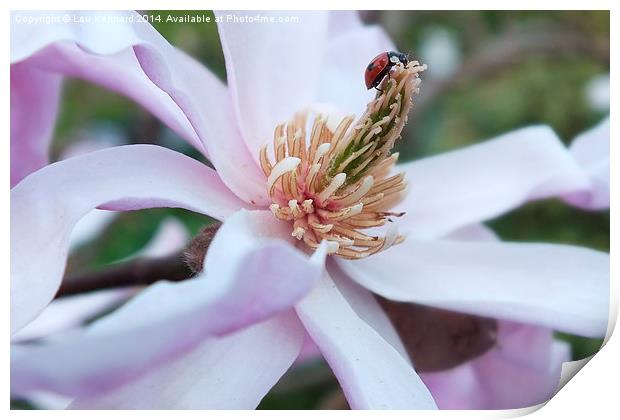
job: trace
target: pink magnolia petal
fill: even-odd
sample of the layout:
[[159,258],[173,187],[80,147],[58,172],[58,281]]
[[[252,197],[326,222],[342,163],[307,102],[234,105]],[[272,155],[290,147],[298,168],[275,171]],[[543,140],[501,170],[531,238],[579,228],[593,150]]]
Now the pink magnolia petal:
[[[294,113],[308,104],[315,102],[327,33],[327,13],[314,11],[309,12],[299,11],[235,11],[216,11],[221,42],[226,61],[227,77],[242,134],[251,153],[257,160],[259,149],[273,137],[273,131],[276,125],[291,118]],[[259,16],[276,19],[272,23],[250,22],[234,22],[234,18],[242,19],[255,18]],[[298,22],[279,22],[280,18],[284,19],[289,17],[298,18]]]
[[[218,231],[207,252],[204,271],[195,278],[177,283],[161,282],[149,287],[118,310],[94,323],[89,328],[39,346],[13,345],[11,357],[11,385],[13,394],[23,394],[36,390],[48,390],[70,396],[87,397],[97,396],[139,379],[145,374],[189,352],[209,337],[225,335],[289,309],[311,289],[323,271],[326,246],[321,246],[310,259],[286,242],[274,236],[282,227],[268,212],[249,212],[242,210],[229,218]],[[291,356],[291,363],[297,356],[298,352]]]
[[191,237],[185,225],[177,219],[173,217],[168,217],[161,222],[156,232],[146,245],[142,249],[138,251],[136,256],[153,258],[164,257],[181,250],[186,246]]
[[516,364],[526,367],[546,369],[551,359],[551,354],[549,350],[554,342],[553,331],[547,328],[540,327],[508,321],[501,321],[498,328],[497,337],[500,352],[504,358],[512,361]]
[[350,406],[354,409],[431,409],[436,407],[430,394],[409,362],[404,358],[372,328],[357,315],[327,273],[312,292],[296,305],[297,312],[306,329],[319,348],[340,382]]
[[495,139],[459,150],[401,165],[397,169],[405,172],[410,188],[403,203],[396,208],[407,212],[401,219],[402,224],[415,237],[439,237],[459,227],[495,217],[530,200],[561,196],[589,189],[590,184],[584,171],[549,127],[537,126],[522,129],[503,135]]
[[569,360],[569,348],[566,343],[553,340],[553,333],[549,329],[507,322],[500,322],[498,333],[498,345],[477,359],[453,369],[446,371],[422,374],[422,378],[431,391],[441,409],[510,409],[526,407],[542,403],[551,398],[557,389],[563,362]]
[[328,29],[328,35],[330,39],[332,39],[340,35],[355,31],[363,28],[364,26],[358,11],[352,10],[333,10],[329,12]]
[[[566,344],[553,339],[553,330],[534,326],[501,320],[498,325],[497,345],[479,358],[449,370],[422,374],[422,379],[429,388],[440,409],[507,409],[525,407],[543,402],[551,397],[555,391],[559,381],[563,361],[569,360],[569,350]],[[471,225],[450,234],[449,239],[464,241],[496,241],[497,237],[492,230],[482,225]]]
[[608,116],[601,123],[575,138],[570,147],[570,151],[580,165],[586,173],[591,183],[590,189],[586,192],[574,194],[565,198],[567,201],[576,206],[586,209],[592,209],[596,210],[609,208],[610,200],[610,120]]
[[466,363],[450,370],[430,373],[422,373],[421,377],[433,396],[439,409],[444,410],[451,410],[458,409],[465,410],[482,409],[486,403],[486,396],[482,389],[476,372],[471,363]]
[[398,334],[387,316],[373,295],[366,289],[362,287],[349,278],[332,259],[327,264],[329,275],[333,280],[339,291],[356,314],[362,320],[378,333],[387,342],[406,360],[411,362],[408,354]]
[[[44,71],[83,78],[124,94],[143,105],[180,135],[189,141],[201,151],[203,148],[184,114],[166,93],[160,90],[144,73],[131,47],[145,43],[149,44],[156,48],[172,48],[150,25],[141,23],[122,23],[114,24],[114,30],[110,30],[110,24],[92,22],[88,24],[53,22],[48,25],[36,25],[24,23],[17,23],[14,18],[11,27],[11,63],[20,62],[25,65]],[[54,16],[61,17],[66,13],[58,11],[51,12],[14,12],[24,18],[42,16]],[[104,16],[102,12],[68,12],[72,16],[88,19]],[[119,18],[137,16],[136,12],[105,12],[105,16]],[[142,25],[151,29],[139,29]],[[148,32],[152,33],[150,37],[144,37]]]
[[205,146],[210,160],[225,184],[240,197],[252,205],[265,205],[270,203],[265,186],[266,178],[244,143],[236,121],[229,89],[220,82],[201,64],[179,50],[160,50],[143,45],[134,48],[142,67],[151,80],[172,98],[183,111]]
[[604,336],[607,327],[609,298],[609,254],[578,247],[560,245],[446,241],[420,241],[409,238],[402,244],[369,258],[357,261],[338,260],[339,266],[357,282],[374,292],[392,300],[415,302],[451,310],[542,325],[586,336]]
[[55,300],[32,322],[11,337],[11,342],[15,343],[23,341],[45,338],[50,335],[82,325],[87,320],[123,302],[135,293],[135,289],[129,288],[124,289],[104,290],[82,295],[71,296]]
[[496,241],[500,240],[496,233],[492,229],[487,226],[483,224],[471,224],[473,225],[468,225],[451,232],[443,238],[447,239],[459,241]]
[[550,348],[550,361],[546,367],[534,368],[524,367],[506,358],[499,352],[490,354],[476,362],[478,374],[482,379],[485,392],[488,400],[487,405],[488,409],[507,409],[528,407],[546,402],[555,395],[560,379],[562,363],[569,360],[570,349],[568,344],[555,341]]
[[15,332],[31,320],[51,301],[59,286],[63,274],[71,232],[76,223],[93,208],[106,204],[109,209],[131,210],[155,207],[180,207],[199,212],[221,219],[245,205],[225,187],[212,169],[186,156],[161,147],[148,145],[134,145],[108,149],[55,163],[32,174],[11,190],[11,331]]
[[312,361],[323,357],[322,356],[320,350],[316,345],[310,336],[306,331],[303,344],[298,357],[295,362],[297,364],[302,364],[308,361]]
[[59,75],[39,70],[23,63],[11,65],[10,76],[11,89],[10,93],[11,143],[11,186],[15,185],[30,173],[47,164],[48,160],[48,147],[51,141],[58,108],[61,84],[61,79]]
[[77,409],[255,409],[261,400],[292,364],[300,351],[304,336],[304,330],[294,313],[286,313],[223,337],[207,339],[186,355],[151,371],[136,381],[102,396],[75,400],[70,408]]
[[[126,288],[124,289],[104,290],[56,299],[51,302],[35,320],[12,336],[11,341],[16,342],[35,339],[40,339],[67,329],[83,325],[87,320],[112,308],[132,296],[136,292],[135,288]],[[186,245],[189,239],[189,234],[183,224],[174,218],[167,218],[161,224],[152,239],[146,244],[144,248],[138,251],[133,257],[141,256],[154,258],[164,256],[180,250]],[[101,217],[106,214],[115,215],[115,213],[101,210],[93,210],[78,222],[71,236],[71,247],[74,242],[76,230],[89,216],[94,215]],[[89,230],[91,240],[94,233]]]
[[486,409],[503,409],[527,407],[548,401],[555,393],[559,384],[562,367],[562,363],[570,360],[570,346],[566,343],[553,339],[553,331],[533,326],[506,322],[501,324],[498,333],[498,341],[500,346],[472,362],[482,388],[481,392],[486,395]]
[[117,217],[118,213],[113,211],[94,209],[89,212],[81,218],[72,231],[69,246],[71,252],[99,236],[110,224]]
[[[260,203],[265,201],[264,176],[250,156],[235,125],[232,106],[227,87],[205,68],[187,55],[171,46],[150,24],[139,21],[137,12],[69,12],[69,15],[92,20],[103,16],[133,18],[132,22],[116,22],[112,32],[109,23],[54,23],[47,25],[12,24],[11,49],[12,61],[45,72],[62,74],[85,79],[127,96],[143,106],[198,149],[208,155],[227,186],[246,201]],[[42,15],[42,12],[18,12],[25,16]],[[64,12],[45,12],[45,16],[55,15],[62,17]],[[45,148],[38,153],[46,154]],[[229,165],[234,160],[238,165]]]
[[[321,71],[318,95],[318,101],[332,104],[349,114],[354,114],[359,117],[365,110],[368,102],[372,100],[377,92],[373,89],[367,91],[364,80],[364,70],[372,59],[381,52],[395,50],[395,46],[383,29],[378,26],[366,26],[350,23],[347,31],[343,28],[335,34],[330,37],[325,54]],[[353,11],[342,11],[338,13],[357,14]],[[337,20],[347,19],[345,16],[340,16]],[[330,16],[330,26],[334,18]]]
[[[359,318],[367,324],[373,329],[398,352],[405,360],[410,361],[408,354],[398,334],[394,328],[391,322],[372,294],[367,290],[354,282],[331,260],[327,264],[329,275],[333,280],[339,291],[343,296]],[[308,334],[299,358],[301,362],[321,356],[320,350]]]

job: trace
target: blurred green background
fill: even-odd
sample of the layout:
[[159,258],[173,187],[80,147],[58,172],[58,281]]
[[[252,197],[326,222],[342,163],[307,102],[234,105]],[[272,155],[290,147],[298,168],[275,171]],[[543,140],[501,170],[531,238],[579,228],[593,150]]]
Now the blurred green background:
[[[414,57],[430,66],[423,76],[422,91],[400,146],[402,159],[409,160],[431,155],[469,145],[529,124],[549,124],[567,144],[578,134],[597,123],[609,113],[609,11],[538,11],[522,12],[500,11],[369,11],[360,13],[365,21],[382,25],[401,51],[411,51]],[[82,81],[68,80],[65,86],[60,117],[55,134],[52,155],[57,159],[76,143],[86,138],[125,143],[138,142],[159,143],[200,159],[199,155],[150,115],[127,99]],[[554,199],[530,204],[488,223],[506,240],[523,241],[540,241],[580,245],[609,251],[609,212],[590,213],[569,207]],[[148,242],[163,219],[172,216],[183,222],[192,233],[211,220],[202,216],[180,210],[158,209],[125,213],[118,216],[98,238],[83,245],[70,258],[69,269],[75,271],[95,269],[136,252]],[[312,408],[333,406],[336,382],[323,365],[312,367],[277,387],[262,403],[261,408]],[[221,79],[225,80],[224,60],[215,24],[164,24],[155,22],[154,26],[171,42],[203,62]],[[586,357],[598,349],[602,341],[564,335],[558,337],[572,342],[574,359]],[[171,12],[180,15],[205,13],[201,11]]]

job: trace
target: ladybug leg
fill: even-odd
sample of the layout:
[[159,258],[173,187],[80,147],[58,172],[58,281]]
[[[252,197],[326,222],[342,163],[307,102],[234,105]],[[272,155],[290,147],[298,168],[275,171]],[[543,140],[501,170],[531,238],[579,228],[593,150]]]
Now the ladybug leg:
[[[383,76],[377,83],[374,87],[376,90],[382,93],[384,93],[384,91],[378,87],[385,78],[385,76]],[[390,78],[390,74],[388,71],[387,75],[388,79]]]
[[[384,77],[375,87],[375,89],[382,93],[384,92],[383,90],[378,87],[378,85],[385,79],[385,75]],[[391,71],[389,71],[386,73],[388,81],[391,77]]]

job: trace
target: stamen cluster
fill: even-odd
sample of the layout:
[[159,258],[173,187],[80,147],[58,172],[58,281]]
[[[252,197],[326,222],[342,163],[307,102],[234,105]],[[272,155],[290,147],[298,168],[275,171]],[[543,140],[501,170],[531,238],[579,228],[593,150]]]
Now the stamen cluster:
[[375,99],[369,103],[365,112],[355,124],[353,116],[347,116],[331,131],[325,118],[319,115],[308,127],[306,113],[297,113],[290,122],[276,126],[274,133],[272,158],[268,157],[267,145],[260,150],[260,164],[268,179],[267,186],[272,202],[270,209],[278,219],[292,222],[292,235],[315,250],[323,240],[328,241],[330,253],[349,259],[364,258],[402,242],[404,238],[392,224],[384,235],[373,235],[361,231],[382,226],[402,214],[388,211],[402,198],[406,185],[403,173],[391,175],[391,171],[398,157],[398,153],[390,154],[395,142],[400,137],[412,104],[412,95],[419,91],[420,80],[418,74],[426,68],[413,60],[405,67],[401,65],[394,66],[389,77],[384,80]]

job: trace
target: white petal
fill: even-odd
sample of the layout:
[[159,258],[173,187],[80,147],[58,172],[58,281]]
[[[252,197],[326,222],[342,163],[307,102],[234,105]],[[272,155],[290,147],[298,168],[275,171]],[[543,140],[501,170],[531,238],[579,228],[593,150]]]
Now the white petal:
[[367,90],[364,80],[364,71],[372,59],[378,54],[385,51],[391,51],[396,49],[389,37],[381,27],[374,25],[369,26],[357,25],[349,30],[340,32],[335,36],[331,36],[325,53],[324,64],[321,70],[321,82],[319,86],[318,101],[331,104],[348,115],[353,114],[359,117],[365,110],[368,103],[375,97],[376,93],[374,89]]
[[370,292],[353,281],[330,259],[327,266],[329,274],[340,292],[357,315],[362,320],[372,328],[397,351],[406,360],[410,362],[409,356],[398,334],[394,328],[391,322],[375,298]]
[[327,273],[312,292],[296,305],[297,312],[303,324],[336,375],[351,407],[355,409],[431,409],[436,407],[430,394],[409,362],[393,347],[355,313]]
[[570,147],[570,151],[587,175],[591,183],[590,188],[586,191],[568,196],[566,200],[574,205],[586,209],[605,209],[609,208],[610,200],[610,120],[608,116],[601,123],[575,138]]
[[[316,101],[316,96],[327,34],[327,13],[315,11],[242,11],[236,10],[216,12],[221,43],[226,61],[227,77],[242,134],[249,149],[257,161],[260,148],[273,138],[273,131],[277,125],[290,119],[295,112]],[[272,18],[275,22],[235,22],[233,18],[244,19],[256,19],[257,17]],[[290,18],[298,18],[297,22],[280,22],[279,19]]]
[[117,215],[117,212],[104,210],[94,209],[87,213],[75,226],[71,234],[70,245],[70,251],[74,250],[95,238],[104,231]]
[[[277,221],[267,212],[240,211],[226,221],[215,236],[206,255],[204,272],[192,279],[177,283],[159,282],[149,287],[116,311],[92,324],[88,329],[74,332],[40,345],[13,345],[11,351],[11,389],[14,394],[22,395],[37,390],[48,390],[74,397],[88,397],[97,396],[137,380],[145,374],[190,352],[202,343],[206,338],[228,334],[288,310],[310,290],[323,271],[326,246],[320,246],[311,259],[274,235],[279,234],[283,224]],[[291,355],[291,363],[298,355]]]
[[288,369],[300,352],[304,337],[304,330],[294,313],[287,313],[226,336],[206,340],[189,353],[169,363],[151,371],[137,381],[104,395],[75,400],[70,408],[77,409],[255,409],[263,397]]
[[[64,75],[82,78],[127,96],[146,108],[182,137],[208,156],[226,185],[249,204],[264,204],[268,203],[264,183],[264,175],[245,146],[235,120],[232,102],[227,87],[202,65],[181,51],[174,48],[148,22],[140,21],[139,13],[131,11],[92,11],[48,12],[14,12],[23,19],[34,17],[55,17],[59,21],[48,24],[30,24],[13,21],[11,27],[11,61],[32,70],[22,83],[30,85],[41,80],[40,74]],[[31,100],[30,111],[41,115],[41,131],[54,122],[44,124],[52,115],[55,93],[53,83],[49,81],[38,88],[50,94],[47,102]],[[47,158],[48,136],[38,136],[41,140],[12,136],[12,143],[21,157],[21,149],[36,147],[32,152]],[[79,19],[91,19],[89,23],[65,23],[62,19],[65,15]],[[30,120],[17,121],[16,127],[21,127]],[[105,19],[117,19],[112,28]],[[22,141],[28,142],[25,146],[21,146]]]
[[22,63],[11,65],[10,74],[10,130],[11,145],[10,149],[11,165],[11,186],[15,185],[27,175],[48,163],[48,151],[51,141],[58,110],[61,87],[61,77],[57,74],[46,72]]
[[[82,325],[87,320],[112,308],[130,297],[136,292],[135,288],[123,288],[125,289],[102,290],[73,296],[69,296],[53,300],[35,320],[19,331],[10,339],[13,342],[42,338],[58,332]],[[151,240],[144,247],[129,258],[141,257],[149,257],[153,258],[168,255],[183,248],[189,239],[189,235],[183,224],[173,218],[167,218],[161,224]],[[100,221],[101,214],[108,214],[115,217],[115,213],[101,210],[93,210],[77,224],[76,229],[91,215],[97,215],[96,221]],[[107,216],[103,216],[105,220],[108,220]],[[71,235],[73,241],[75,235]]]
[[157,231],[145,246],[144,248],[137,252],[137,256],[153,258],[164,257],[180,250],[186,245],[190,238],[189,233],[185,225],[175,218],[169,217],[162,221]]
[[545,402],[554,395],[559,382],[562,364],[569,359],[569,348],[567,344],[553,339],[553,332],[549,329],[507,322],[500,322],[498,332],[498,345],[476,359],[449,370],[422,374],[422,378],[431,391],[441,409],[511,409],[527,407]]
[[589,190],[590,184],[586,174],[550,128],[541,126],[520,129],[486,142],[455,151],[397,166],[397,171],[405,171],[409,187],[405,200],[397,208],[407,212],[400,220],[413,237],[438,237],[460,227],[492,218],[521,205],[529,200],[556,197]]
[[82,295],[70,296],[53,301],[36,319],[11,337],[11,342],[17,342],[43,338],[52,334],[75,327],[82,325],[85,321],[121,303],[135,293],[135,289],[125,288],[127,289],[103,290]]
[[32,174],[11,190],[11,324],[13,333],[31,320],[51,301],[59,286],[63,275],[71,231],[77,222],[92,209],[104,205],[107,209],[124,210],[158,207],[180,207],[222,218],[245,205],[224,186],[215,172],[205,165],[186,156],[161,147],[148,145],[135,145],[112,148],[55,163]]
[[391,300],[415,302],[468,313],[541,325],[586,336],[604,336],[607,327],[609,300],[609,254],[573,246],[487,242],[433,241],[419,241],[408,238],[404,243],[369,258],[356,261],[338,260],[339,266],[358,283]]

